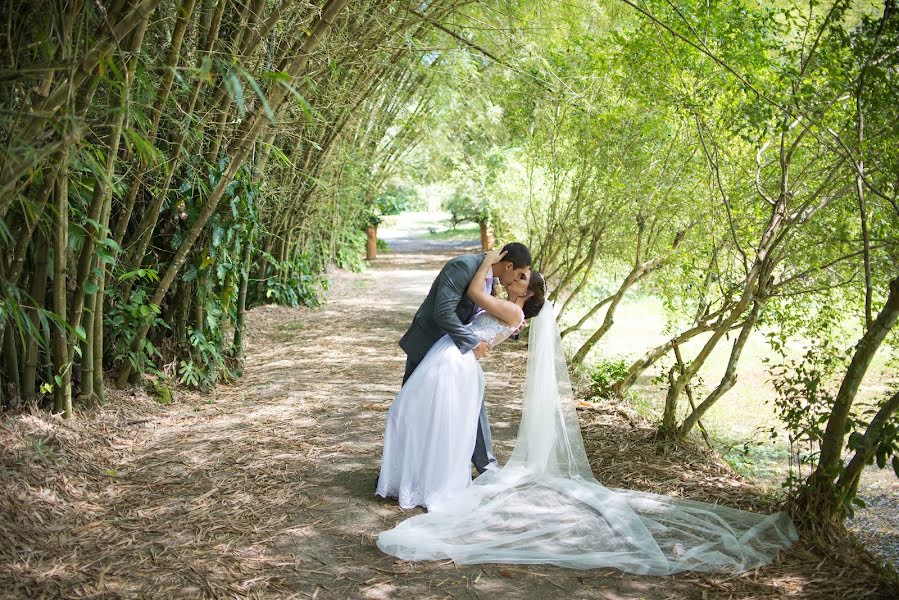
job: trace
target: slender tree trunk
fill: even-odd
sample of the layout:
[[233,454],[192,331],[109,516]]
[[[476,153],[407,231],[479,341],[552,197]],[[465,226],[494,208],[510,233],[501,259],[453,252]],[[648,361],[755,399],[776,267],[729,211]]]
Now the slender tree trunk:
[[842,506],[845,501],[855,496],[863,469],[874,457],[883,431],[888,422],[899,410],[899,390],[893,396],[883,403],[871,421],[862,437],[861,445],[857,447],[854,455],[844,469],[836,485],[837,492],[839,499],[838,505]]
[[863,106],[863,94],[865,87],[867,70],[871,59],[877,51],[882,33],[885,25],[890,18],[895,8],[895,1],[887,0],[884,5],[884,10],[876,31],[870,55],[861,68],[855,92],[856,110],[856,138],[858,157],[856,162],[855,177],[856,191],[859,209],[863,248],[863,267],[865,279],[865,327],[869,330],[873,323],[873,311],[872,307],[873,291],[870,256],[870,239],[867,220],[867,212],[865,200],[864,163],[865,120]]
[[580,281],[566,298],[559,311],[557,318],[564,314],[568,309],[572,303],[586,287],[590,280],[590,276],[593,268],[599,255],[600,240],[601,236],[594,237],[594,239],[588,254],[588,259],[581,273]]
[[[92,267],[95,263],[95,241],[105,239],[105,233],[96,227],[89,225],[83,240],[75,275],[75,289],[73,295],[71,307],[71,324],[74,329],[80,326],[86,297],[85,284],[90,276]],[[109,179],[113,178],[115,164],[123,122],[124,110],[120,110],[113,123],[109,141],[106,171],[105,175]],[[99,223],[105,205],[108,201],[111,191],[104,181],[98,178],[95,182],[92,200],[89,207],[88,218],[92,221]]]
[[176,308],[174,334],[175,339],[177,343],[185,343],[187,338],[187,326],[189,311],[191,303],[191,298],[189,291],[191,288],[188,282],[182,281],[175,293],[175,304]]
[[[151,140],[156,141],[159,126],[172,85],[181,53],[181,49],[187,28],[190,23],[197,0],[184,0],[179,10],[179,16],[172,37],[172,46],[166,62],[167,67],[160,90],[153,107],[153,119],[148,136]],[[146,166],[141,163],[140,168],[131,184],[114,232],[114,238],[118,245],[122,244],[128,224],[134,209],[137,195],[141,187],[145,173]],[[214,41],[224,8],[227,3],[223,0],[220,4],[220,8],[216,12],[217,19],[213,21],[215,28],[214,35],[208,37]],[[195,93],[199,93],[202,83],[198,83]],[[187,111],[190,114],[192,108]]]
[[[694,326],[662,344],[650,350],[640,358],[633,363],[624,377],[612,386],[612,390],[616,395],[623,396],[634,384],[639,376],[672,349],[673,345],[681,345],[701,334],[714,330],[720,326],[720,321],[712,323],[705,321]],[[723,311],[719,310],[708,318],[719,318]]]
[[890,282],[887,301],[872,325],[864,334],[858,343],[837,395],[822,438],[818,465],[799,494],[798,505],[802,513],[827,518],[840,514],[839,498],[834,480],[840,474],[841,458],[849,415],[860,385],[879,347],[899,318],[899,276]]
[[57,168],[49,168],[45,174],[45,179],[38,192],[34,202],[34,212],[32,220],[25,218],[23,226],[17,233],[17,238],[13,256],[13,260],[7,278],[11,284],[16,285],[22,273],[28,248],[31,242],[33,233],[38,225],[48,202],[55,188],[58,170]]
[[[673,348],[676,361],[680,373],[683,373],[686,368],[678,345],[673,343]],[[694,401],[692,386],[689,382],[684,388],[692,411],[696,411],[696,407]],[[706,444],[710,449],[713,447],[708,434],[701,420],[697,419],[697,424],[700,429],[703,438]]]
[[202,268],[197,278],[197,291],[194,297],[193,314],[194,330],[204,331],[205,327],[204,323],[205,317],[205,307],[208,291],[207,287],[208,283],[208,270]]
[[239,288],[237,306],[237,311],[233,343],[236,357],[240,359],[244,358],[244,336],[246,317],[246,304],[250,267],[250,263],[252,255],[252,244],[250,240],[247,240],[244,246],[241,261],[240,281]]
[[[63,155],[56,186],[56,214],[54,233],[54,254],[53,299],[54,311],[62,321],[66,323],[67,313],[67,301],[68,211],[68,150]],[[54,410],[68,418],[72,415],[71,365],[67,346],[69,337],[66,329],[58,325],[54,330],[53,342],[54,374],[57,379],[54,383]]]
[[786,181],[789,165],[782,157],[781,166],[782,176],[781,193],[772,211],[760,240],[751,268],[747,272],[744,286],[741,296],[728,316],[724,319],[686,370],[683,375],[677,378],[674,386],[669,388],[668,403],[675,404],[684,387],[700,370],[721,338],[731,329],[753,302],[760,289],[764,290],[769,283],[765,280],[768,273],[772,272],[777,261],[769,259],[785,219],[786,203],[790,195],[786,189]]
[[[143,261],[165,200],[169,193],[172,181],[182,162],[186,140],[190,132],[189,121],[185,121],[171,146],[172,159],[168,167],[164,181],[154,196],[150,207],[145,210],[142,218],[136,228],[131,246],[123,262],[127,271],[139,268]],[[206,35],[204,47],[198,62],[198,67],[210,57],[220,31],[223,12],[229,2],[222,0],[213,14]],[[117,224],[115,233],[116,241],[121,244],[133,210],[134,199],[130,194],[136,194],[141,181],[136,181],[132,186],[125,209]],[[193,88],[188,104],[186,114],[193,115],[197,106],[202,90],[206,89],[205,81],[201,81]],[[129,297],[134,280],[128,280],[123,285],[122,297]]]
[[93,380],[92,388],[98,402],[102,404],[105,400],[104,363],[104,341],[105,330],[103,324],[106,273],[106,269],[101,267],[101,271],[97,282],[98,288],[95,296],[94,313],[92,321],[93,329],[93,348],[92,352],[93,364],[92,370]]
[[[17,344],[16,333],[14,329],[8,328],[5,333],[2,340],[2,345],[4,354],[3,359],[4,380],[7,388],[8,396],[6,402],[10,405],[17,404],[22,395],[22,391],[19,362],[19,349]],[[3,406],[3,391],[0,389],[0,406]]]
[[81,348],[80,373],[81,377],[78,401],[80,405],[88,405],[94,394],[93,390],[94,378],[93,374],[94,364],[93,352],[94,348],[94,305],[97,299],[95,294],[88,294],[85,299],[84,306],[84,315],[82,319],[82,326],[85,332],[85,340],[80,343]]
[[657,257],[645,263],[636,266],[625,278],[612,298],[600,328],[581,346],[572,359],[573,364],[579,364],[583,362],[589,352],[613,326],[615,313],[626,292],[637,282],[641,280],[648,274],[656,269],[661,264],[661,260]]
[[[36,306],[45,306],[48,266],[48,246],[46,238],[42,232],[38,230],[35,240],[35,255],[34,274],[31,289],[31,296],[34,300]],[[22,387],[22,396],[26,402],[32,401],[36,394],[36,385],[39,351],[37,337],[31,337],[28,341],[25,358],[25,364]],[[37,309],[32,307],[29,311],[29,317],[35,324],[38,320]]]
[[584,314],[578,322],[562,331],[561,336],[563,338],[572,333],[581,329],[586,322],[596,314],[604,306],[614,299],[615,294],[608,296],[596,304],[588,311]]
[[723,376],[718,385],[685,419],[683,423],[677,430],[677,436],[682,439],[686,437],[712,405],[716,402],[735,385],[737,378],[736,368],[741,357],[742,352],[757,321],[760,313],[765,303],[765,298],[761,297],[755,300],[749,315],[745,321],[731,351],[730,357]]

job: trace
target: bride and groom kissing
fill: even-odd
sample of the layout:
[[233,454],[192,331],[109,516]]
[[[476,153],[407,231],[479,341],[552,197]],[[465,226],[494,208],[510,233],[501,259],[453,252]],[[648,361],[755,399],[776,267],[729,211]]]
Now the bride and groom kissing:
[[[470,459],[479,473],[496,466],[486,408],[483,400],[484,374],[478,361],[492,348],[523,327],[525,319],[537,314],[544,303],[545,289],[542,275],[530,269],[532,255],[522,243],[509,243],[501,251],[459,256],[447,262],[440,272],[400,343],[407,356],[403,385],[388,413],[383,456],[377,495],[398,498],[401,508],[430,507],[471,482]],[[495,281],[505,288],[506,300],[492,296]]]
[[[403,384],[388,412],[377,495],[398,500],[401,508],[425,507],[428,512],[407,519],[377,537],[380,550],[405,560],[453,560],[458,564],[487,563],[545,563],[580,569],[610,567],[637,574],[666,575],[684,570],[741,572],[771,562],[779,551],[797,541],[796,530],[785,512],[766,515],[662,495],[605,487],[594,478],[584,447],[560,336],[543,275],[531,270],[531,253],[521,243],[509,243],[501,251],[455,257],[444,265],[400,344],[407,355]],[[500,468],[492,452],[490,430],[483,398],[485,378],[478,359],[521,329],[529,318],[528,358],[517,438],[510,460]],[[505,300],[492,294],[496,280],[505,288]],[[480,474],[472,481],[469,460]]]

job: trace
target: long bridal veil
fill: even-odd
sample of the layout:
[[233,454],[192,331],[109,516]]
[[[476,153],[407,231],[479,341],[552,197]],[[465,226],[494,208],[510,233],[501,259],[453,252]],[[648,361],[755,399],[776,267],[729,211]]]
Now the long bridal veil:
[[787,514],[766,515],[655,494],[603,487],[591,472],[580,432],[571,387],[552,304],[547,302],[530,327],[528,365],[521,419],[516,445],[510,461],[501,469],[482,474],[469,487],[431,508],[430,512],[407,519],[393,529],[380,533],[377,544],[382,551],[406,560],[452,559],[459,564],[484,563],[548,563],[571,568],[611,567],[637,574],[665,575],[681,571],[744,571],[770,562],[780,550],[792,544],[798,537]]

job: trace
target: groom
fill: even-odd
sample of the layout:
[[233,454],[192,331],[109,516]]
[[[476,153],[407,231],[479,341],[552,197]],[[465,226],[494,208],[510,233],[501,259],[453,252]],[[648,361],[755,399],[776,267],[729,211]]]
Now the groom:
[[[398,343],[407,355],[406,367],[403,379],[404,384],[433,345],[445,334],[449,334],[461,353],[472,351],[477,359],[483,358],[490,347],[466,326],[481,309],[467,297],[466,291],[484,258],[484,253],[457,256],[446,263],[434,281],[426,298],[418,310],[410,327]],[[522,243],[512,242],[503,247],[504,259],[493,265],[492,272],[488,271],[484,290],[491,294],[494,280],[498,279],[500,284],[506,286],[519,279],[528,281],[531,262],[530,250]],[[484,402],[481,403],[476,445],[471,460],[480,474],[491,464],[497,464],[492,451],[492,440]]]

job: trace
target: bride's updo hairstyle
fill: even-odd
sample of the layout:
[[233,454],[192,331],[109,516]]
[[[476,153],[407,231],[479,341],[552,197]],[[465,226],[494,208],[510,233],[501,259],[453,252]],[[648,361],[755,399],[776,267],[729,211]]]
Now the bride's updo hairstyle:
[[538,272],[531,270],[528,290],[534,294],[524,302],[523,309],[524,316],[527,320],[537,315],[543,306],[546,298],[546,285],[544,277]]

